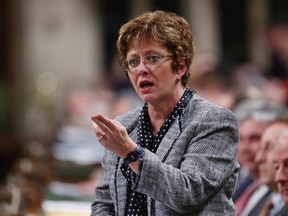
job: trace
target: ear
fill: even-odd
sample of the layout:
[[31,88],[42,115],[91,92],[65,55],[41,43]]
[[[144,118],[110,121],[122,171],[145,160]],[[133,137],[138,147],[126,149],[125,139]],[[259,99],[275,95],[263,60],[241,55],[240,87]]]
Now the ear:
[[188,65],[186,59],[183,58],[180,62],[180,63],[176,72],[178,74],[179,78],[180,80],[183,75],[184,75],[188,68]]

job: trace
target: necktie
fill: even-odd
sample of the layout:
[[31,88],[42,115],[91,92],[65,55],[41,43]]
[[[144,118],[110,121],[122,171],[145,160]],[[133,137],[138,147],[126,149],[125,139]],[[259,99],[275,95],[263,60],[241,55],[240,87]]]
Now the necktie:
[[256,182],[255,182],[252,184],[242,193],[241,197],[238,198],[235,203],[236,212],[236,216],[240,216],[246,205],[250,197],[255,191],[259,186],[260,185]]
[[260,216],[268,216],[270,212],[270,211],[273,207],[273,205],[271,197],[270,197],[266,200],[265,204],[264,204],[262,209],[259,215]]

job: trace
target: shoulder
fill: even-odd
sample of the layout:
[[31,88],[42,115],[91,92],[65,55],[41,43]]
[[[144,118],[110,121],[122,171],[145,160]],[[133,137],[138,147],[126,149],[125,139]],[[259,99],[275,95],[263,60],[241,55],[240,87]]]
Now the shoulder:
[[191,121],[195,121],[199,123],[199,124],[206,123],[210,124],[217,123],[217,122],[222,124],[223,123],[228,122],[233,125],[238,126],[238,122],[236,117],[234,113],[228,109],[217,105],[195,94],[185,110],[184,113],[185,118]]
[[195,94],[188,106],[189,106],[190,113],[191,112],[198,114],[206,115],[210,113],[212,114],[219,115],[226,115],[231,116],[231,117],[236,119],[236,117],[234,113],[230,110],[226,108],[222,107],[207,100]]

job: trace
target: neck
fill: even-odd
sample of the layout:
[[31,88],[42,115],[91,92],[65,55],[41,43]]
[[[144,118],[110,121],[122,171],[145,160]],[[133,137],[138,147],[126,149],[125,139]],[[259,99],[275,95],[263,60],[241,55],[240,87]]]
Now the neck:
[[181,98],[185,90],[185,88],[184,88],[180,90],[175,92],[175,93],[172,97],[171,95],[172,100],[167,100],[162,103],[157,103],[156,105],[148,103],[148,111],[153,129],[154,133],[156,134],[168,116],[172,111]]

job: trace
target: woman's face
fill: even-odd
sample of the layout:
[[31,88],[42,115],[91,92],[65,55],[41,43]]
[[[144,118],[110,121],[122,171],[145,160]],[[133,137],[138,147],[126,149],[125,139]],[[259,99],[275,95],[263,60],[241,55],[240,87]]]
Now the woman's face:
[[[182,72],[183,69],[176,72],[172,70],[172,63],[173,59],[171,54],[165,46],[157,43],[151,40],[142,40],[142,43],[136,43],[136,41],[132,41],[127,53],[127,60],[130,65],[134,64],[134,68],[128,70],[128,75],[131,82],[137,93],[143,101],[147,102],[151,104],[155,104],[167,101],[170,101],[174,99],[178,100],[179,91],[183,90],[183,86],[182,86],[180,81],[176,83],[176,80],[181,78],[185,72],[187,68]],[[157,62],[154,65],[153,62]]]

